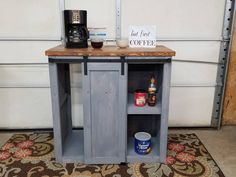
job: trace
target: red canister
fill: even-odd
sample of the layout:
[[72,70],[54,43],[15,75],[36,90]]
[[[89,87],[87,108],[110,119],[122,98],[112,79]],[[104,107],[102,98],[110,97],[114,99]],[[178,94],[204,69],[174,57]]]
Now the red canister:
[[145,106],[146,102],[146,92],[143,90],[136,90],[134,94],[134,98],[135,106],[139,106],[140,107]]

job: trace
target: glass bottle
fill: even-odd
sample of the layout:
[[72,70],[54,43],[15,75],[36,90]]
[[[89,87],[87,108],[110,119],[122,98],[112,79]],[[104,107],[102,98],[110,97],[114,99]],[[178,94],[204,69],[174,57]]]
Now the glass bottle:
[[150,84],[148,90],[148,105],[151,106],[155,106],[156,104],[156,92],[155,79],[153,74],[150,80]]

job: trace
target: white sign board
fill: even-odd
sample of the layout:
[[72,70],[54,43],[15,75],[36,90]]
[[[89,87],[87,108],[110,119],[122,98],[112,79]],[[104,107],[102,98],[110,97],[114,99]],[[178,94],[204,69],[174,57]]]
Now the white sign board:
[[154,26],[130,26],[129,31],[129,47],[134,48],[155,48],[156,46],[156,26],[152,25]]

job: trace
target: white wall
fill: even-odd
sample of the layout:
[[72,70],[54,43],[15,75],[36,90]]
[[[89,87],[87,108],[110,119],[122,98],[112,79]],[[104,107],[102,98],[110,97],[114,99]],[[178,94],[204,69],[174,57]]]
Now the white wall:
[[[51,40],[60,39],[61,33],[59,4],[59,0],[23,0],[19,1],[15,0],[10,0],[6,1],[0,0],[0,38],[25,38],[30,39],[34,38],[49,39],[45,41],[0,41],[0,112],[3,117],[0,120],[0,128],[45,128],[52,127],[51,101],[50,94],[47,58],[44,54],[45,50],[61,43],[58,41],[49,41]],[[182,38],[187,39],[220,39],[223,19],[224,5],[224,0],[150,0],[148,2],[143,0],[122,0],[122,33],[123,37],[127,36],[127,30],[129,25],[142,24],[152,24],[157,25],[157,33],[158,39],[178,39]],[[176,87],[180,85],[215,85],[217,65],[212,64],[177,62],[173,62],[172,71],[172,84],[170,102],[170,115],[169,126],[208,126],[210,125],[214,94],[215,87]],[[66,0],[65,5],[66,9],[84,9],[88,10],[88,26],[95,27],[106,27],[108,32],[108,38],[115,38],[115,0],[103,0],[99,1],[85,0]],[[163,41],[158,43],[175,50],[177,54],[173,59],[217,62],[219,54],[220,41]],[[72,67],[73,117],[74,124],[79,126],[83,125],[82,116],[81,89],[82,85],[81,80],[80,65],[76,65]]]

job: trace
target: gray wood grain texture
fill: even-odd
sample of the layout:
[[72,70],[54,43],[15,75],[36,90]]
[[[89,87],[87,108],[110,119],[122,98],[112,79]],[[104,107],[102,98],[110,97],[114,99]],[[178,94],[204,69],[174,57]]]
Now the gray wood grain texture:
[[64,143],[64,151],[62,159],[63,163],[73,163],[84,162],[84,137],[83,130],[73,130],[69,136],[66,139]]
[[150,136],[154,136],[156,137],[158,132],[157,131],[160,127],[160,123],[161,115],[147,115],[142,114],[138,115],[128,115],[127,122],[128,120],[128,127],[127,129],[128,137],[134,137],[135,133],[140,132],[138,131],[147,132],[152,135]]
[[65,142],[67,137],[71,135],[72,128],[71,111],[71,101],[70,76],[69,65],[67,64],[61,64],[49,63],[50,82],[51,90],[52,107],[53,117],[54,138],[55,148],[55,152],[57,160],[57,161],[61,162],[63,161],[64,145]]
[[92,143],[91,142],[92,150],[92,157],[109,157],[118,156],[119,148],[116,144],[119,142],[118,126],[119,124],[119,109],[118,105],[119,87],[119,71],[103,71],[102,72],[98,71],[90,71],[91,100],[91,127],[92,127],[91,131]]
[[162,108],[161,121],[160,130],[158,130],[160,135],[160,160],[163,164],[164,163],[166,158],[167,152],[167,144],[168,126],[169,108],[169,100],[170,90],[171,72],[171,63],[165,63],[164,66],[163,72],[163,76],[162,95]]
[[60,119],[60,111],[61,111],[60,107],[59,94],[59,90],[58,85],[59,87],[58,81],[59,83],[58,76],[58,71],[57,64],[55,63],[49,63],[50,84],[51,90],[52,109],[53,117],[54,140],[55,156],[57,161],[62,162],[62,142],[61,127],[59,119]]
[[120,63],[88,63],[88,75],[84,75],[83,80],[84,109],[84,113],[85,149],[85,162],[88,163],[98,164],[105,163],[119,163],[125,161],[125,136],[124,132],[126,131],[125,126],[126,113],[127,75],[121,75],[121,67]]

